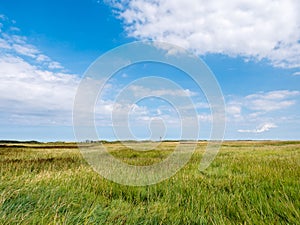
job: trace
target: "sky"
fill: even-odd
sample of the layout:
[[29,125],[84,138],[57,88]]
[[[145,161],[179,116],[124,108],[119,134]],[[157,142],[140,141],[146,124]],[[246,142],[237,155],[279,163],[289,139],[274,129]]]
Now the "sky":
[[[233,0],[229,1],[179,0],[79,0],[75,1],[65,0],[29,0],[25,1],[17,0],[6,1],[0,0],[0,140],[75,141],[72,120],[74,99],[80,82],[89,66],[100,56],[121,45],[141,40],[166,42],[182,47],[201,59],[211,70],[218,82],[223,94],[226,106],[226,127],[223,139],[253,139],[300,140],[300,34],[300,2],[296,0]],[[127,85],[143,77],[160,76],[177,83],[194,102],[200,129],[198,139],[209,139],[212,119],[210,107],[204,93],[181,71],[166,65],[150,63],[130,66],[119,71],[107,82],[102,99],[98,99],[95,109],[97,130],[100,139],[115,140],[114,125],[111,121],[111,114],[120,119],[122,112],[128,111],[128,123],[133,134],[138,139],[180,139],[180,117],[175,107],[161,97],[171,95],[181,98],[182,92],[150,84],[146,87],[135,83],[127,91],[133,95],[143,93],[147,90],[159,96],[143,99],[130,105],[123,104],[115,100]]]

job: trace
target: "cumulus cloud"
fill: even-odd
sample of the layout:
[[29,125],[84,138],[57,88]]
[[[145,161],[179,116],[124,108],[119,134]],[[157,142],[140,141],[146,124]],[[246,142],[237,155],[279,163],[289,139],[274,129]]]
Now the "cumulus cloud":
[[262,133],[268,131],[273,128],[274,128],[278,127],[273,123],[265,123],[261,125],[255,129],[251,130],[238,130],[238,132],[243,133]]
[[225,54],[231,56],[240,56],[250,59],[258,60],[267,59],[273,66],[289,68],[296,67],[300,67],[300,16],[299,12],[300,4],[299,0],[278,0],[274,1],[264,0],[233,0],[229,1],[217,0],[212,1],[200,0],[189,0],[185,1],[179,0],[106,0],[109,4],[113,6],[118,17],[124,21],[125,28],[129,36],[139,39],[161,41],[169,42],[191,50],[200,55],[211,53]]

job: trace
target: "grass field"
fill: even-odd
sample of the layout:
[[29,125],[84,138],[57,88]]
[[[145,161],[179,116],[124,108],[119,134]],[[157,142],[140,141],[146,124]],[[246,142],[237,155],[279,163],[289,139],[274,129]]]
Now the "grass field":
[[[300,142],[250,141],[236,141],[234,142],[224,142],[219,154],[209,168],[203,173],[199,172],[198,168],[206,143],[199,143],[196,151],[189,163],[173,177],[158,184],[144,187],[123,186],[104,179],[91,169],[89,165],[85,162],[75,144],[71,143],[49,143],[45,144],[33,143],[0,143],[0,224],[300,224]],[[125,148],[119,143],[105,143],[108,148],[114,156],[131,164],[144,165],[161,161],[171,152],[176,143],[163,142],[156,151],[135,152]]]

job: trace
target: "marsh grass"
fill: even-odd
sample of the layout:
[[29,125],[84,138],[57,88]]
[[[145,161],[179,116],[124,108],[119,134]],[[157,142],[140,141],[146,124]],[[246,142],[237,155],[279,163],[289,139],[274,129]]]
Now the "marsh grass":
[[[53,144],[1,144],[0,151],[0,224],[299,224],[300,218],[300,201],[299,197],[300,183],[300,142],[271,142],[237,141],[224,143],[222,148],[215,160],[205,172],[199,172],[198,167],[206,145],[206,142],[199,143],[195,153],[188,164],[174,176],[167,180],[155,185],[140,187],[132,187],[120,185],[104,179],[92,170],[90,166],[85,162],[75,144],[70,143],[66,144],[59,143]],[[146,165],[160,161],[169,155],[176,144],[175,142],[167,142],[161,144],[157,150],[137,152],[125,148],[119,143],[106,143],[108,150],[116,157],[130,164],[137,165]]]

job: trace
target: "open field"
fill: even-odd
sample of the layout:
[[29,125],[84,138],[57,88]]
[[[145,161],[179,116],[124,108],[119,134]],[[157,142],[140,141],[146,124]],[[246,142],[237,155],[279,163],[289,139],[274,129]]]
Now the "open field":
[[[189,163],[173,177],[158,184],[144,187],[137,187],[123,186],[106,180],[98,175],[83,159],[76,145],[72,143],[49,143],[45,144],[33,143],[0,143],[0,224],[300,224],[300,142],[250,141],[224,142],[219,154],[209,168],[203,173],[199,172],[198,168],[206,143],[199,143],[196,151]],[[134,152],[125,148],[119,143],[105,143],[114,156],[130,164],[141,165],[158,162],[166,157],[176,144],[172,142],[163,142],[156,151]]]

